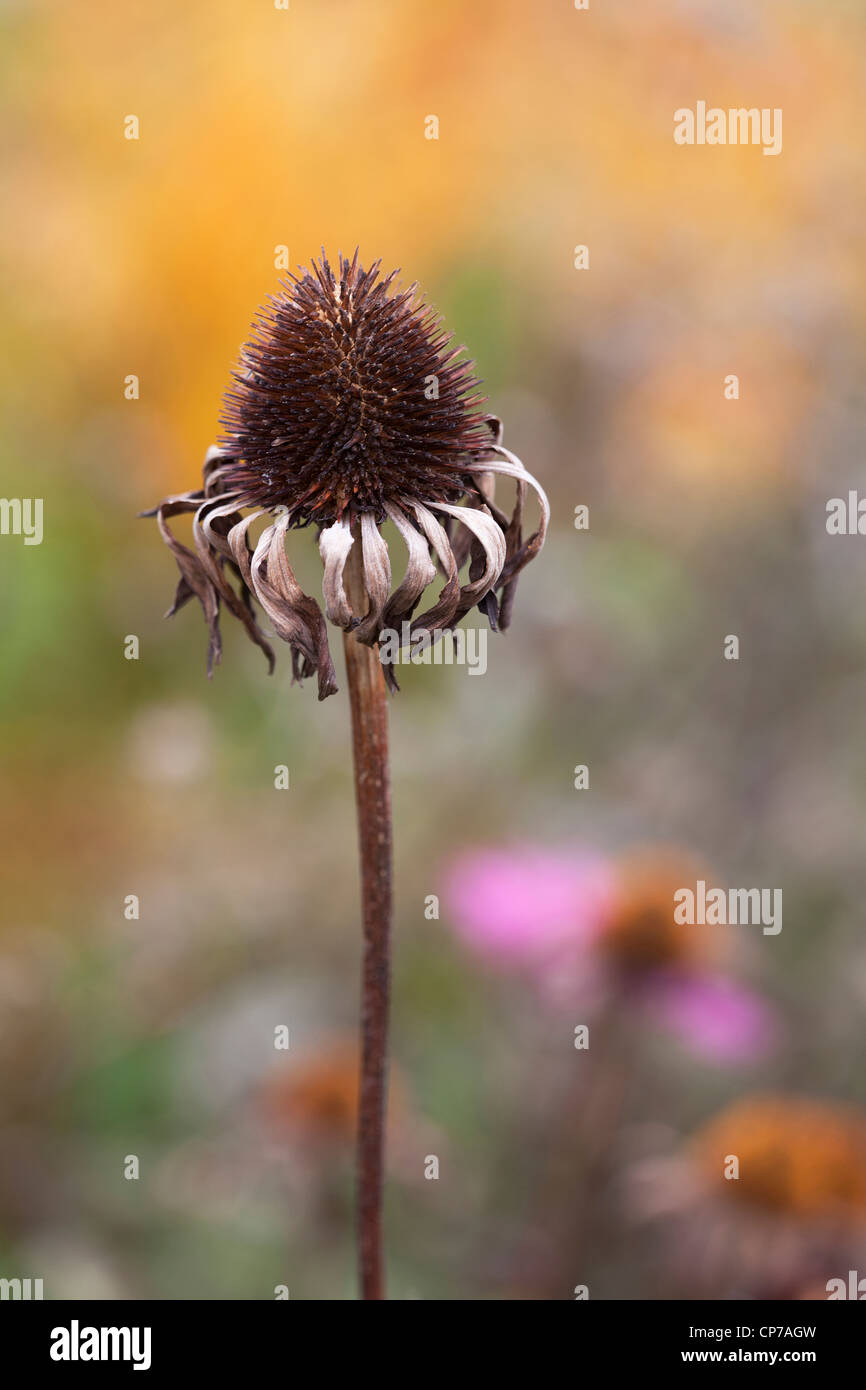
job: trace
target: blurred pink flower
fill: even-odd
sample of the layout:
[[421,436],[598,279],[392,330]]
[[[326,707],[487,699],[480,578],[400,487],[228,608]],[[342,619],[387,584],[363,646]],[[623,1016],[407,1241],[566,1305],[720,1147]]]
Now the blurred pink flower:
[[775,1050],[780,1038],[780,1025],[774,1009],[762,996],[731,979],[716,975],[659,972],[645,982],[644,1004],[651,1019],[680,1038],[694,1052],[718,1062],[746,1062],[759,1060]]
[[490,961],[505,966],[535,966],[547,961],[565,946],[580,947],[594,940],[610,910],[615,892],[614,876],[607,860],[587,853],[565,855],[527,846],[516,846],[512,849],[481,850],[462,856],[451,866],[446,883],[446,898],[457,936],[470,948]]
[[[675,969],[647,963],[643,970],[622,974],[609,940],[621,943],[623,871],[619,862],[588,852],[549,851],[528,844],[465,853],[449,868],[444,895],[456,936],[472,951],[500,969],[529,969],[540,993],[553,1007],[597,1009],[622,996],[631,1015],[672,1033],[693,1053],[720,1064],[758,1061],[774,1051],[781,1038],[781,1024],[771,1002],[734,979],[686,958]],[[646,889],[650,907],[657,909],[656,899]],[[669,946],[667,935],[659,931],[661,946]],[[637,940],[646,948],[646,933]]]

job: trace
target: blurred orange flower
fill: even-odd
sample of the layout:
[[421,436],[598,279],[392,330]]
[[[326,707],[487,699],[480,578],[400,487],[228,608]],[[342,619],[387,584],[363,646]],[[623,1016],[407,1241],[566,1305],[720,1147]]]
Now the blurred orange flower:
[[[693,1137],[691,1148],[704,1180],[727,1198],[806,1218],[866,1216],[866,1116],[856,1108],[829,1102],[770,1095],[750,1096],[718,1114]],[[727,1155],[737,1156],[740,1171],[737,1180],[725,1178],[725,1163]]]
[[[326,1145],[350,1142],[356,1131],[358,1107],[358,1084],[359,1066],[357,1045],[352,1041],[340,1039],[328,1044],[321,1050],[273,1074],[264,1084],[261,1094],[261,1104],[266,1117],[282,1131],[303,1142]],[[405,1092],[402,1080],[392,1072],[390,1087],[390,1111],[399,1115],[405,1110]]]
[[598,942],[600,952],[616,967],[632,974],[667,967],[690,968],[708,964],[719,956],[721,934],[698,929],[694,925],[676,923],[674,919],[674,892],[708,874],[689,853],[664,846],[648,846],[629,852],[617,864],[615,897]]

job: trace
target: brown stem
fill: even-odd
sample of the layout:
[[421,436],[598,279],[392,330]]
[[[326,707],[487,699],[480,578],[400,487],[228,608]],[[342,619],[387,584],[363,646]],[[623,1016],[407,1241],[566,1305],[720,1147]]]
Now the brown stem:
[[[359,643],[351,633],[343,633],[351,709],[355,783],[360,853],[363,927],[363,953],[361,1011],[361,1048],[357,1164],[359,1268],[362,1300],[377,1300],[385,1298],[382,1250],[382,1218],[387,1080],[387,1061],[392,895],[392,839],[388,748],[387,692],[378,650]],[[364,584],[361,535],[357,533],[345,566],[344,583],[352,611],[359,616],[367,612],[368,602]]]

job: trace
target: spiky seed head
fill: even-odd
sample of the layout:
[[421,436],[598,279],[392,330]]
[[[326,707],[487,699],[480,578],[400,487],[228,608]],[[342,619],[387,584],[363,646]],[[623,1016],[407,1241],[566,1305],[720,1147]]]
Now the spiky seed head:
[[[171,495],[151,510],[181,572],[171,614],[195,597],[201,604],[209,629],[208,670],[221,658],[220,610],[232,612],[273,665],[273,653],[253,604],[257,600],[278,636],[289,644],[296,679],[317,674],[320,700],[337,690],[325,618],[366,645],[377,645],[386,631],[437,633],[454,626],[475,606],[502,630],[510,623],[518,575],[544,544],[551,509],[541,486],[502,442],[502,422],[482,411],[477,379],[432,310],[416,300],[415,285],[403,292],[393,287],[394,275],[379,279],[379,262],[364,271],[356,253],[351,263],[340,256],[336,276],[325,258],[289,281],[260,313],[223,404],[221,446],[207,449],[201,488]],[[315,523],[322,562],[325,614],[298,583],[285,550],[288,528]],[[404,577],[392,592],[389,544],[378,528],[388,518],[409,556]],[[522,534],[526,488],[535,490],[541,510],[539,526],[526,540]],[[513,479],[517,489],[510,519],[494,502],[495,477]],[[363,590],[350,597],[343,577],[352,547],[363,574]],[[194,549],[174,536],[170,520],[191,513]],[[439,572],[445,581],[436,601],[417,617],[414,611]],[[249,530],[265,512],[271,515],[254,541]],[[381,656],[387,679],[395,689],[391,657]]]
[[293,524],[324,524],[369,513],[384,521],[386,504],[456,502],[465,492],[460,463],[474,460],[491,445],[491,433],[471,363],[461,357],[434,311],[416,299],[416,287],[391,292],[396,272],[379,279],[380,261],[363,270],[356,254],[350,262],[340,256],[336,275],[325,257],[298,276],[291,276],[258,316],[223,404],[221,447],[230,459],[223,469],[226,488],[241,491],[251,506],[288,507]]

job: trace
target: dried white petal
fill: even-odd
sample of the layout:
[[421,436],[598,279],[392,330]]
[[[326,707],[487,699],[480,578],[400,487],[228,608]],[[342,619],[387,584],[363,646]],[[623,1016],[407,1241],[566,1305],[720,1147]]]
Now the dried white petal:
[[400,621],[413,610],[425,588],[436,578],[436,568],[429,554],[429,541],[406,516],[400,509],[386,503],[386,511],[406,543],[408,554],[408,561],[405,576],[388,603],[385,614],[385,625]]
[[460,591],[457,566],[448,535],[431,510],[419,503],[414,503],[414,510],[420,526],[437,555],[446,578],[446,582],[437,601],[431,608],[414,620],[411,632],[423,629],[431,632],[448,625],[457,609]]
[[472,532],[483,548],[485,556],[485,565],[482,574],[462,587],[459,605],[465,612],[494,587],[502,571],[506,558],[506,542],[501,528],[489,513],[476,508],[455,506],[444,503],[437,503],[437,510],[446,512],[456,518]]
[[371,513],[364,513],[361,517],[361,535],[364,583],[370,602],[370,610],[353,631],[360,642],[372,642],[376,640],[382,625],[382,616],[390,594],[391,576],[388,548]]
[[535,490],[542,513],[542,520],[539,532],[541,540],[532,553],[536,553],[543,543],[550,518],[550,506],[545,492],[540,483],[528,472],[520,459],[500,444],[492,446],[494,451],[504,457],[495,459],[485,458],[483,462],[463,464],[463,471],[470,473],[494,473],[514,478],[528,484]]
[[319,547],[324,565],[323,593],[327,618],[341,628],[347,629],[352,626],[353,616],[344,588],[343,575],[347,556],[354,542],[349,521],[345,518],[323,529],[319,538]]

